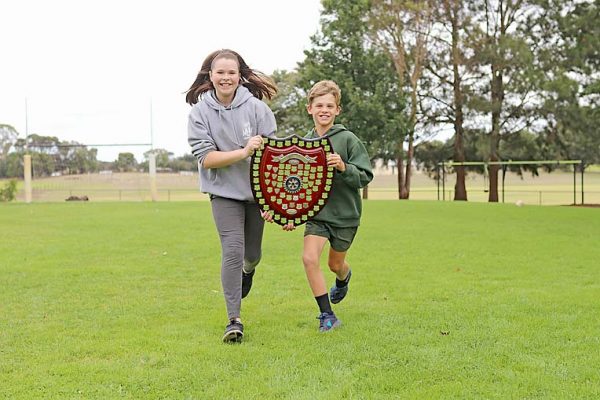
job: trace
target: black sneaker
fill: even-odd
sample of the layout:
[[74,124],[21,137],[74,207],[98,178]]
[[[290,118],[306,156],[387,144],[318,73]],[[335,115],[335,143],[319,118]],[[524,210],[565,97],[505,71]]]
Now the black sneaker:
[[330,290],[330,299],[331,303],[336,304],[342,301],[345,297],[348,291],[348,284],[352,275],[351,271],[350,269],[346,278],[345,277],[346,285],[347,286],[341,287],[337,287],[334,283],[334,285]]
[[256,270],[255,269],[251,272],[249,273],[245,273],[242,269],[242,298],[244,298],[247,296],[251,289],[254,275]]
[[235,319],[231,319],[229,323],[226,327],[223,337],[223,342],[228,343],[241,343],[243,336],[243,324],[239,321]]

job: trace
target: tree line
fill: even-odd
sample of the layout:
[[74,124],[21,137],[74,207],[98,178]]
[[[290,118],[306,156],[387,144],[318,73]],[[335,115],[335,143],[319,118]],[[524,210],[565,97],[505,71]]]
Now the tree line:
[[[581,0],[450,0],[434,1],[384,0],[322,0],[321,29],[311,39],[311,48],[305,52],[305,58],[294,71],[277,71],[274,75],[281,92],[271,103],[282,135],[307,129],[312,125],[304,110],[306,91],[315,81],[333,78],[342,88],[342,113],[339,118],[364,141],[374,159],[394,160],[398,168],[398,198],[409,199],[413,166],[418,164],[434,175],[436,163],[449,160],[457,162],[474,161],[582,159],[585,165],[600,163],[599,59],[600,37],[598,2]],[[469,169],[477,173],[477,168],[456,166],[455,200],[467,200],[465,176]],[[489,201],[498,201],[498,165],[489,165]],[[444,132],[447,140],[431,140]],[[511,167],[523,174],[524,168]]]
[[155,154],[157,170],[178,172],[179,171],[194,171],[197,167],[197,162],[191,154],[184,155],[180,157],[174,157],[172,152],[164,149],[153,149],[143,153],[144,159],[138,162],[132,152],[121,152],[114,161],[98,161],[97,156],[97,149],[88,147],[75,141],[64,141],[54,136],[47,136],[32,134],[25,138],[20,138],[15,128],[5,124],[0,124],[0,178],[23,178],[23,158],[24,154],[30,154],[32,158],[33,177],[46,177],[55,174],[66,175],[92,173],[107,170],[118,172],[148,171],[148,160],[151,152]]

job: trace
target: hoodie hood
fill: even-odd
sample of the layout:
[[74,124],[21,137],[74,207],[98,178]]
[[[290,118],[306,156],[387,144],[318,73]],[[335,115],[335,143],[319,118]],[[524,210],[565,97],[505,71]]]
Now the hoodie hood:
[[215,91],[211,90],[207,92],[203,95],[202,100],[210,107],[215,110],[219,111],[233,109],[238,108],[241,106],[254,96],[252,94],[245,86],[240,85],[237,89],[232,103],[228,106],[222,105],[217,99]]
[[[330,137],[335,135],[339,133],[340,132],[347,131],[346,127],[342,124],[335,124],[321,137],[326,137],[324,136]],[[320,137],[314,128],[308,133],[307,138],[318,138]]]
[[325,135],[330,137],[340,132],[345,131],[347,130],[345,126],[342,124],[334,124],[326,133]]

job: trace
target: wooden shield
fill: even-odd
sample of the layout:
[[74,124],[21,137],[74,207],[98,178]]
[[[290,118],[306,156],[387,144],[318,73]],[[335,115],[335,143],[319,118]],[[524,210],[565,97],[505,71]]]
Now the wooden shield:
[[272,211],[275,222],[281,225],[285,225],[291,221],[295,226],[300,225],[316,215],[325,205],[332,185],[333,175],[333,167],[329,168],[327,164],[327,155],[333,152],[329,138],[305,139],[296,135],[282,139],[264,138],[263,146],[253,154],[251,161],[250,178],[254,196],[262,211]]

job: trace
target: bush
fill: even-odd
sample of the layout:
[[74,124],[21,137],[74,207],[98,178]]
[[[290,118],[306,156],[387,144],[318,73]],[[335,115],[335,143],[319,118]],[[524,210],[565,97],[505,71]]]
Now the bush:
[[5,187],[0,188],[0,201],[5,202],[13,201],[15,199],[16,195],[17,188],[17,184],[16,180],[10,180],[3,186]]

